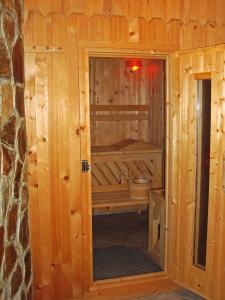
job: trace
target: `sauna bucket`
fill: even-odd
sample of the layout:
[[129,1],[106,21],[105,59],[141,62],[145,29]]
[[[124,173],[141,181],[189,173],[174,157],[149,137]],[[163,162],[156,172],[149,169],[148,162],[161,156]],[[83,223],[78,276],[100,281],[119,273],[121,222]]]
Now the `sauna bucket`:
[[131,200],[148,200],[150,187],[150,179],[146,178],[135,178],[129,181],[129,196]]

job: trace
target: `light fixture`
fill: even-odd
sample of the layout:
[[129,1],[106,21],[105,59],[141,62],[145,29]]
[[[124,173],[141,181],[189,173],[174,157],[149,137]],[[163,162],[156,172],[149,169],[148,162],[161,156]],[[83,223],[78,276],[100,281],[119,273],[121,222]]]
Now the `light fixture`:
[[127,71],[128,71],[132,73],[136,73],[140,72],[142,68],[142,64],[140,60],[130,60],[126,62]]

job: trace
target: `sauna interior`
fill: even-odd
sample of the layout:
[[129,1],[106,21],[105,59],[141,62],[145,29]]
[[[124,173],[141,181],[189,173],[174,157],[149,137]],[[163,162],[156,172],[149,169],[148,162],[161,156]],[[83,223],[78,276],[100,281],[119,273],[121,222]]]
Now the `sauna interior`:
[[89,57],[89,66],[90,128],[91,148],[91,169],[93,225],[93,276],[95,280],[157,272],[162,271],[164,267],[164,230],[165,202],[164,198],[165,188],[165,92],[165,59],[155,58],[140,58],[124,57],[120,58],[100,57]]
[[[145,294],[156,294],[184,287],[210,300],[224,300],[225,264],[225,44],[225,0],[219,0],[59,0],[0,0],[0,114],[0,173],[1,197],[0,215],[0,299],[29,299],[28,293],[33,295],[33,300],[102,300],[140,297]],[[95,277],[93,263],[95,243],[101,230],[94,231],[97,225],[103,231],[103,218],[121,216],[125,221],[125,213],[131,219],[124,224],[107,221],[115,226],[113,233],[124,230],[128,224],[132,234],[137,231],[137,218],[146,217],[144,254],[150,255],[163,271],[122,277],[102,280]],[[159,101],[155,99],[157,85],[146,84],[154,75],[145,74],[147,64],[151,60],[158,69],[166,56],[166,80],[160,80],[160,86],[164,85],[166,103],[164,107],[164,146],[158,143],[160,139],[158,109]],[[141,180],[151,173],[151,187],[148,205],[146,198],[134,199],[132,192],[140,192],[133,181],[142,171]],[[210,80],[211,97],[207,97],[207,106],[202,105],[202,111],[209,111],[202,119],[198,115],[197,102],[203,80]],[[108,70],[113,59],[122,64],[120,72]],[[132,60],[136,60],[142,72],[128,72]],[[202,139],[200,127],[201,122],[206,124],[207,139]],[[138,247],[140,232],[131,241],[130,247]],[[157,148],[157,152],[139,149],[147,144]],[[207,152],[197,151],[197,145],[206,149],[202,142],[207,142]],[[95,147],[107,147],[107,151],[97,151]],[[98,249],[106,248],[101,238]],[[165,256],[159,251],[165,243]],[[154,187],[154,181],[159,179],[161,184]],[[163,227],[165,234],[165,241],[160,231]],[[131,88],[121,89],[118,83]],[[120,246],[129,240],[123,238]],[[112,88],[106,93],[109,82]],[[141,80],[134,80],[141,74]],[[103,60],[106,65],[103,72]],[[201,210],[202,204],[208,204]]]

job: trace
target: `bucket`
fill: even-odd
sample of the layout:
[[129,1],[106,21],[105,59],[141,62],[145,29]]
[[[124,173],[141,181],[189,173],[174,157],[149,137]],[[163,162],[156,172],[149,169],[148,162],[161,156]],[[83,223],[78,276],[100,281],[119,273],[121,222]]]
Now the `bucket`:
[[150,184],[150,180],[147,178],[135,178],[129,182],[129,195],[131,200],[148,200],[149,196]]

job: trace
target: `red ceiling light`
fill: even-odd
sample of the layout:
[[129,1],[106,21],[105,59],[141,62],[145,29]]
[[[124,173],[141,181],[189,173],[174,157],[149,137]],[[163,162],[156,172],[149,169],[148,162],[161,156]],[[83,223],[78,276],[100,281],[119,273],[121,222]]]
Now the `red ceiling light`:
[[127,70],[132,73],[137,73],[141,71],[142,67],[141,61],[137,60],[130,60],[128,61],[127,62]]

